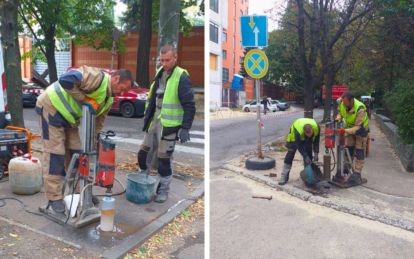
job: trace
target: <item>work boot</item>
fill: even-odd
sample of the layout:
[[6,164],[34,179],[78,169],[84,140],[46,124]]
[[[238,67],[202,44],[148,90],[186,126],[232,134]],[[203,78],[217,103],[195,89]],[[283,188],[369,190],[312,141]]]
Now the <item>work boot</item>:
[[344,169],[343,172],[344,174],[342,178],[341,174],[339,170],[335,175],[336,176],[333,176],[332,180],[336,182],[341,182],[341,179],[343,182],[344,176],[345,178],[347,174],[348,176],[349,172],[348,169]]
[[54,211],[58,213],[64,213],[66,209],[66,207],[62,199],[54,201],[49,201],[49,205],[52,207],[53,211]]
[[99,205],[100,201],[96,196],[92,194],[92,203],[95,205]]
[[155,198],[154,201],[158,203],[164,203],[168,198],[168,193],[162,192],[160,193],[158,193]]
[[362,182],[361,174],[356,172],[354,173],[349,177],[348,182],[348,183],[352,184],[356,184],[360,182]]
[[289,179],[289,175],[292,165],[284,164],[283,171],[282,169],[281,177],[278,183],[279,185],[283,185],[286,184],[286,183]]

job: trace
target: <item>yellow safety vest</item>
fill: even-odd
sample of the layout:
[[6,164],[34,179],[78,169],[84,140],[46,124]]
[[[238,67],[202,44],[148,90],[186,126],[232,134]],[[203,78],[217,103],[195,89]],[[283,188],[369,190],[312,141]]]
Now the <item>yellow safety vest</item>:
[[346,125],[346,129],[351,128],[355,126],[356,114],[358,110],[359,107],[363,106],[364,108],[365,114],[363,122],[363,127],[365,127],[368,125],[369,121],[369,119],[366,112],[366,108],[364,104],[356,99],[354,99],[354,108],[355,112],[352,114],[348,116],[347,115],[346,107],[343,104],[343,102],[341,102],[340,107],[340,112],[341,116],[345,119]]
[[[78,101],[73,98],[64,88],[62,88],[58,82],[56,82],[49,86],[46,91],[53,105],[62,116],[68,121],[73,124],[77,123],[82,116],[82,104]],[[104,112],[109,108],[110,108],[113,102],[113,97],[106,97],[109,77],[110,76],[101,72],[104,77],[101,84],[96,91],[90,94],[84,94],[88,97],[95,100],[98,105],[105,101],[107,99],[105,104],[103,108],[96,115],[96,117],[100,115]]]
[[314,119],[305,118],[301,118],[296,120],[294,120],[296,121],[292,124],[290,133],[289,134],[287,137],[287,142],[295,142],[295,138],[294,129],[295,129],[299,132],[301,141],[304,141],[305,139],[305,135],[303,129],[303,128],[306,124],[310,124],[314,130],[313,137],[312,141],[314,141],[316,136],[318,135],[319,131],[318,125]]

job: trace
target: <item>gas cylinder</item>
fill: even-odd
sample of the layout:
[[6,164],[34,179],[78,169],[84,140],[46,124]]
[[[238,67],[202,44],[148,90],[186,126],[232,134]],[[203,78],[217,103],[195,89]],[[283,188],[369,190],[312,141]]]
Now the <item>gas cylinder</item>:
[[42,166],[38,158],[27,156],[25,157],[17,157],[10,160],[9,165],[9,181],[10,187],[13,193],[17,194],[30,195],[39,192],[42,186]]
[[95,181],[97,185],[106,188],[112,188],[113,186],[115,174],[115,142],[107,137],[105,138],[99,138],[98,143],[98,166],[97,173]]

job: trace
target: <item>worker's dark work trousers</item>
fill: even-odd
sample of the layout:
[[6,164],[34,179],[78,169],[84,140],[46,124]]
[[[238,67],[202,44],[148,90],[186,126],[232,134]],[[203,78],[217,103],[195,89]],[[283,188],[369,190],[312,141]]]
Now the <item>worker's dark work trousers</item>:
[[[292,165],[297,149],[288,148],[288,151],[285,157],[284,162],[284,163],[288,165]],[[307,154],[312,161],[313,157],[312,148],[310,147],[306,149]]]
[[160,180],[159,184],[157,188],[157,193],[169,193],[170,189],[170,184],[173,176],[172,165],[172,154],[173,154],[177,137],[177,133],[175,133],[162,137],[162,125],[159,119],[157,119],[160,112],[160,108],[157,108],[157,111],[154,116],[154,120],[149,131],[145,133],[144,139],[141,145],[140,149],[138,153],[138,161],[139,167],[144,170],[148,169],[147,158],[149,151],[153,148],[154,144],[158,143],[158,150],[157,154],[158,158],[158,175]]

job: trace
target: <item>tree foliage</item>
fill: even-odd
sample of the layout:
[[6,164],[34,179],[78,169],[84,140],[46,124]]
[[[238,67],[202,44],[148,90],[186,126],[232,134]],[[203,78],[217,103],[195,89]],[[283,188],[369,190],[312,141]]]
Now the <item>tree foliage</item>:
[[[48,64],[50,80],[53,82],[57,80],[57,74],[55,56],[56,38],[62,38],[67,34],[73,35],[75,44],[83,44],[94,47],[96,49],[106,49],[110,52],[112,45],[112,38],[111,36],[114,25],[113,9],[115,2],[104,0],[90,0],[86,1],[82,0],[20,0],[19,14],[23,21],[35,38],[34,47],[39,49],[45,56]],[[123,49],[122,41],[118,41],[118,47]]]

